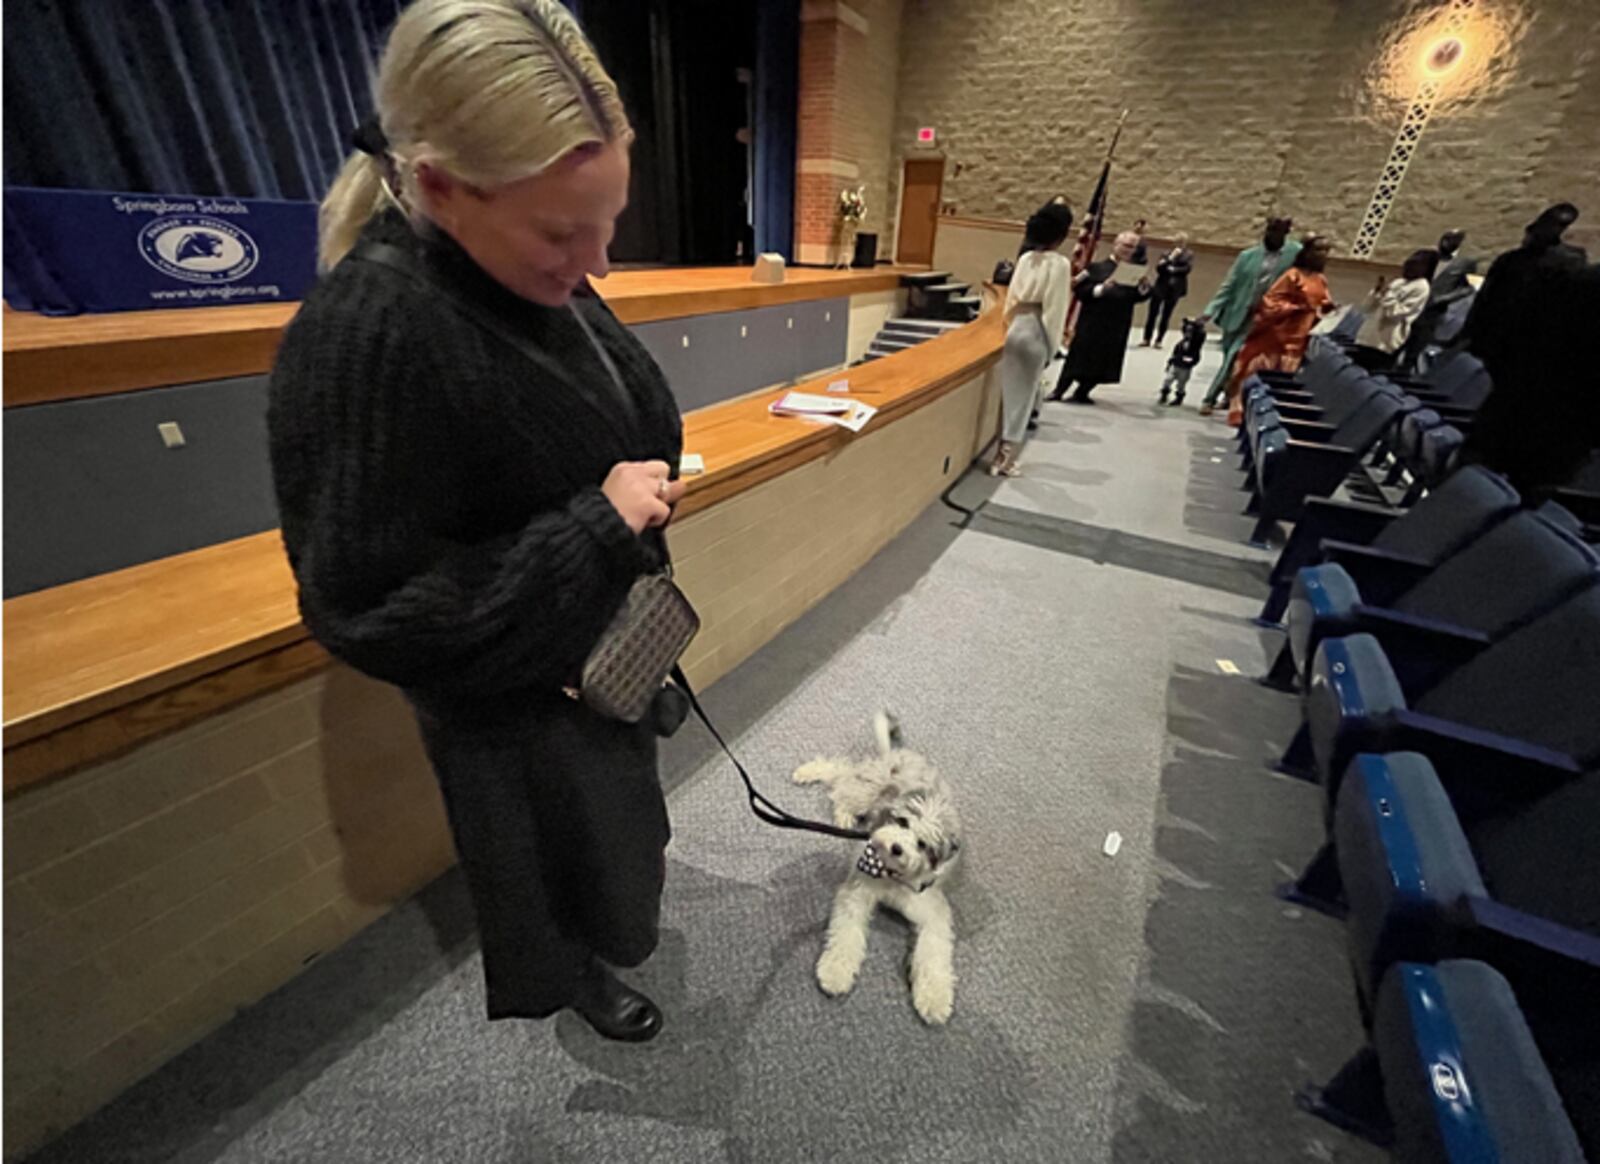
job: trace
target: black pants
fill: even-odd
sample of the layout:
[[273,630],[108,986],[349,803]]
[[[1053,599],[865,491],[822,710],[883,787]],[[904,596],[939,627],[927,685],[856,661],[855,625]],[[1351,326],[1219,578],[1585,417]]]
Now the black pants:
[[[1158,342],[1164,340],[1174,309],[1182,297],[1168,294],[1156,294],[1148,302],[1147,317],[1144,327],[1144,341],[1148,344],[1154,339]],[[1156,334],[1158,312],[1159,314],[1159,335]]]
[[515,722],[443,721],[418,708],[424,741],[437,776],[478,922],[489,1018],[542,1018],[574,1003],[594,957],[623,968],[642,963],[656,947],[669,827],[657,772],[655,737],[649,729],[614,723],[563,699],[549,711],[535,707]]

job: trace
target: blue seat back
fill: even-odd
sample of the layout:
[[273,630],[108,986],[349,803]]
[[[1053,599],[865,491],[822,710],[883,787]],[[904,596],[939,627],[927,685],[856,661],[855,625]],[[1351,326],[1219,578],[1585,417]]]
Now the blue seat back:
[[1502,903],[1600,938],[1600,862],[1595,861],[1594,842],[1600,835],[1600,770],[1574,779],[1514,813],[1499,815],[1473,825],[1469,837],[1478,868],[1490,894]]
[[1600,761],[1600,623],[1600,587],[1591,586],[1492,645],[1468,663],[1455,669],[1414,702],[1419,711],[1559,751],[1590,768]]
[[1376,440],[1391,426],[1402,412],[1414,409],[1416,402],[1412,399],[1410,408],[1397,396],[1387,391],[1375,391],[1339,424],[1332,437],[1331,443],[1351,449],[1359,454],[1368,451]]
[[1519,508],[1521,500],[1516,490],[1500,476],[1479,466],[1469,466],[1454,473],[1378,534],[1371,543],[1377,548],[1432,563],[1440,561]]
[[1422,434],[1418,470],[1418,474],[1427,485],[1444,479],[1453,471],[1465,441],[1464,434],[1455,426],[1446,424],[1435,427]]
[[1424,407],[1416,410],[1402,417],[1399,430],[1398,453],[1408,466],[1419,466],[1421,461],[1422,438],[1426,432],[1441,425],[1443,421],[1437,411]]
[[1394,600],[1395,609],[1440,620],[1499,638],[1539,616],[1582,588],[1600,583],[1600,554],[1572,534],[1534,512],[1520,510],[1456,553]]

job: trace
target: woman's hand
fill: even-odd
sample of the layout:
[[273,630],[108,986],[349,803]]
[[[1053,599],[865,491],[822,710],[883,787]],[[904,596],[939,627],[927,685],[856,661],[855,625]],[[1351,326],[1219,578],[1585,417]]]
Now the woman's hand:
[[665,461],[621,462],[612,467],[601,489],[628,527],[638,534],[649,528],[664,526],[671,518],[671,508],[684,494],[685,482],[669,480],[671,467]]

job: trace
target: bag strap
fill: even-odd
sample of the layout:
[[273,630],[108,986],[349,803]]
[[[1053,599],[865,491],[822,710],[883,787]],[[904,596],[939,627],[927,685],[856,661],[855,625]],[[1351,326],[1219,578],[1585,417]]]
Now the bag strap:
[[[618,417],[572,377],[570,371],[533,343],[529,337],[506,326],[503,322],[468,302],[458,288],[435,277],[429,269],[403,248],[382,241],[365,240],[352,251],[350,257],[388,268],[431,293],[465,320],[510,347],[556,381],[572,385],[578,398],[608,423],[615,423]],[[571,312],[582,331],[599,352],[599,359],[614,380],[614,391],[622,397],[614,401],[627,434],[636,441],[640,438],[638,418],[636,408],[607,353],[601,348],[591,328],[574,307]]]
[[774,804],[756,789],[748,773],[705,712],[698,698],[680,666],[675,666],[672,673],[673,680],[685,694],[694,712],[726,755],[743,781],[747,791],[751,811],[763,822],[774,827],[814,832],[847,840],[870,840],[871,834],[864,830],[847,828],[794,816]]

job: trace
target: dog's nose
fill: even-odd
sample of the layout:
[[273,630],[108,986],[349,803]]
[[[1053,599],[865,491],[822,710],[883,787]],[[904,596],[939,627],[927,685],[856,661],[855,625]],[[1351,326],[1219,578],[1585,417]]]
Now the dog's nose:
[[897,844],[893,844],[891,847],[891,854],[896,857],[901,857],[903,854],[903,849],[901,845]]

